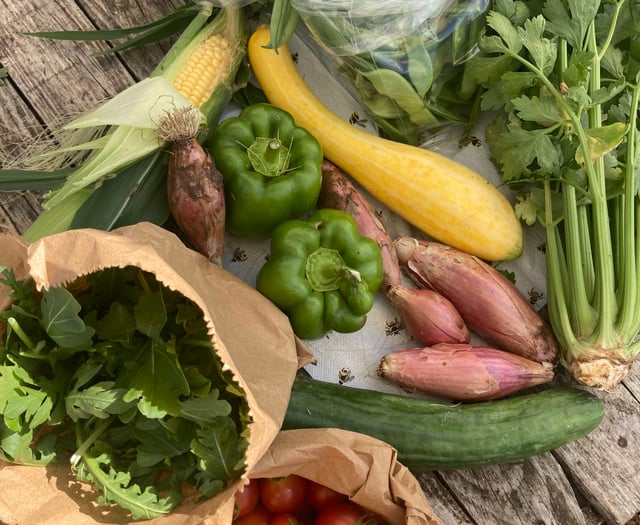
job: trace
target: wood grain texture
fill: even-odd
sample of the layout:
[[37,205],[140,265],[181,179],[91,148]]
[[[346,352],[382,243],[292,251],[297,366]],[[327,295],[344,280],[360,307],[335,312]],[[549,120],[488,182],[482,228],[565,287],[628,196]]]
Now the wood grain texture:
[[[599,428],[587,437],[552,452],[515,463],[474,469],[440,472],[415,472],[428,498],[444,525],[472,524],[479,525],[624,525],[640,512],[640,366],[636,363],[629,377],[614,393],[602,395],[606,408],[605,420]],[[102,100],[117,93],[149,73],[167,50],[168,42],[150,45],[142,49],[104,57],[90,57],[91,53],[105,48],[106,44],[53,41],[23,36],[22,31],[127,27],[155,20],[183,3],[177,0],[95,2],[88,0],[23,0],[19,2],[0,0],[0,65],[9,68],[9,76],[0,89],[0,165],[10,163],[28,150],[29,144],[47,127],[54,127],[69,116],[89,110]],[[0,193],[0,229],[21,234],[39,213],[39,196],[20,192]]]

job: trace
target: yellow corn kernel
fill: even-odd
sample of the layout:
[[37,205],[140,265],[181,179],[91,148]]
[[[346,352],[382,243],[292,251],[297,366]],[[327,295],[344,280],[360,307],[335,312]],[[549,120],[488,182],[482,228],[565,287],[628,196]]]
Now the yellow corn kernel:
[[213,34],[196,47],[173,81],[174,86],[181,93],[197,108],[209,99],[215,88],[222,83],[229,73],[232,62],[232,51],[229,41],[221,35]]

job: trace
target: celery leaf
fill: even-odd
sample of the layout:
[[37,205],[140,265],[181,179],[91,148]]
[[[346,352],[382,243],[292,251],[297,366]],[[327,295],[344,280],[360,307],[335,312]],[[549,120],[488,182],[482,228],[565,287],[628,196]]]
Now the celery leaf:
[[561,159],[560,154],[548,135],[538,129],[530,131],[517,126],[513,126],[496,131],[495,125],[487,131],[487,140],[490,146],[491,154],[501,166],[503,178],[507,183],[530,178],[537,169],[548,175],[556,171]]
[[518,34],[523,44],[528,51],[538,69],[542,71],[545,75],[549,74],[555,65],[557,54],[557,49],[554,42],[544,37],[545,25],[545,20],[541,15],[526,21],[523,27],[518,29]]
[[520,35],[518,31],[507,17],[497,12],[490,12],[487,16],[487,24],[496,31],[499,37],[495,36],[484,37],[483,48],[486,52],[502,52],[518,54],[522,48],[522,43]]
[[562,121],[563,117],[555,99],[548,96],[543,96],[539,97],[535,96],[531,97],[522,96],[511,101],[520,119],[540,123],[548,126]]
[[627,132],[627,127],[625,123],[618,122],[609,125],[596,128],[591,128],[585,129],[585,133],[589,146],[590,158],[585,160],[583,149],[578,149],[576,153],[576,162],[582,164],[588,161],[593,163],[599,158],[603,156],[607,153],[615,149],[623,140]]

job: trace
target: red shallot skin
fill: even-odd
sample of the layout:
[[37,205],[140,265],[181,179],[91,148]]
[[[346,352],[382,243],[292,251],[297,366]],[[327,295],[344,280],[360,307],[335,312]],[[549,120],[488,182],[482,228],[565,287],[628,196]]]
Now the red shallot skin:
[[410,389],[455,401],[473,402],[500,398],[531,387],[551,381],[554,376],[553,366],[550,362],[539,363],[505,351],[489,347],[474,346],[469,344],[438,344],[430,347],[418,348],[397,351],[383,356],[379,364],[378,371],[380,376],[406,389]]
[[394,241],[400,264],[415,283],[438,292],[448,299],[456,308],[469,328],[474,331],[490,344],[538,362],[557,362],[559,350],[557,342],[550,326],[533,307],[526,296],[508,279],[489,264],[474,256],[443,244],[401,235]]
[[171,214],[178,225],[198,251],[204,255],[212,262],[220,266],[222,265],[225,230],[225,216],[226,210],[222,174],[216,169],[210,154],[194,138],[177,140],[173,145],[169,161],[167,180],[168,201]]
[[440,343],[468,343],[470,339],[470,334],[464,321],[451,302],[440,294],[432,290],[424,288],[412,288],[401,285],[393,285],[387,291],[387,297],[396,309],[407,332],[416,340],[426,345],[434,345]]
[[346,174],[325,158],[322,165],[322,184],[318,202],[319,206],[341,210],[351,215],[356,223],[360,234],[370,238],[377,242],[381,250],[383,263],[383,276],[382,291],[401,282],[401,272],[394,244],[385,227],[370,203]]

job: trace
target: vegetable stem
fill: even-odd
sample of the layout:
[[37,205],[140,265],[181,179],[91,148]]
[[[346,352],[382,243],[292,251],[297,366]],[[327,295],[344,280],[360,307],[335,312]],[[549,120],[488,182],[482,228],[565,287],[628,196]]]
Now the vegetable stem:
[[586,259],[583,249],[584,243],[582,242],[584,230],[580,226],[585,222],[580,220],[579,207],[577,203],[575,187],[569,184],[565,184],[562,191],[562,196],[564,204],[564,222],[565,250],[566,262],[570,269],[567,273],[568,282],[565,291],[571,296],[567,301],[571,319],[573,319],[573,330],[579,338],[591,334],[595,326],[597,317],[596,313],[590,304],[585,284],[586,280],[584,270]]
[[565,262],[561,256],[562,246],[558,238],[557,227],[554,222],[552,202],[551,197],[552,193],[549,180],[544,180],[545,215],[544,224],[547,238],[546,255],[546,264],[549,313],[556,336],[563,348],[570,348],[577,344],[577,339],[574,334],[564,292],[567,282],[566,274],[567,270]]
[[[597,281],[596,286],[595,306],[599,312],[598,324],[593,342],[597,345],[609,346],[613,340],[617,340],[614,330],[617,308],[615,293],[615,280],[613,268],[613,253],[605,181],[604,156],[598,155],[591,166],[589,160],[591,156],[589,144],[582,126],[576,126],[576,131],[579,131],[580,144],[584,157],[584,164],[587,169],[589,188],[592,202],[594,243],[594,252]],[[600,56],[597,50],[595,27],[592,21],[588,33],[588,46],[593,52],[593,56],[589,81],[590,92],[595,93],[601,88],[600,61]],[[594,102],[588,111],[590,129],[595,129],[602,126],[602,109],[600,104]]]
[[89,448],[107,429],[111,424],[115,417],[116,416],[111,416],[100,423],[86,439],[83,439],[82,421],[76,422],[76,429],[78,440],[80,444],[75,452],[71,455],[70,462],[73,467],[77,467],[78,463],[82,460],[84,454]]
[[634,336],[640,317],[638,313],[639,282],[638,251],[640,244],[636,239],[635,231],[640,231],[636,209],[638,205],[636,197],[635,173],[636,143],[637,137],[636,122],[640,97],[640,84],[635,84],[631,102],[629,127],[627,135],[624,194],[619,198],[621,208],[621,250],[619,255],[622,266],[619,282],[619,289],[621,293],[619,304],[620,309],[616,329],[626,339]]
[[15,317],[8,317],[7,322],[10,327],[23,343],[29,350],[34,351],[36,347],[34,343],[24,331]]

